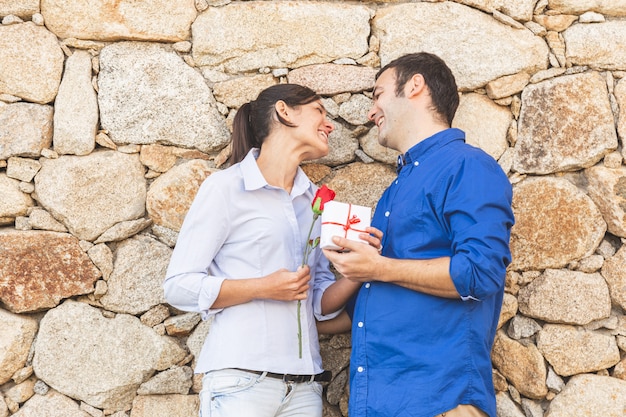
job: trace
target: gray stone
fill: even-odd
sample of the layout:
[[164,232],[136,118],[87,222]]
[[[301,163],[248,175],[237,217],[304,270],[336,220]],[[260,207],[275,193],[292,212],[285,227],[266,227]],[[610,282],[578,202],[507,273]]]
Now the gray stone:
[[135,315],[143,313],[155,306],[166,302],[163,293],[162,284],[171,254],[171,249],[156,240],[145,235],[138,235],[119,243],[114,254],[114,265],[113,270],[107,282],[109,291],[99,300],[106,309],[119,313],[126,313]]
[[145,170],[140,164],[138,155],[131,155],[107,150],[94,152],[87,156],[62,156],[57,159],[42,159],[42,168],[35,178],[35,188],[39,203],[67,227],[70,232],[79,238],[92,241],[112,226],[122,221],[137,219],[145,213],[146,183],[143,175]]
[[353,132],[339,123],[334,123],[335,128],[328,138],[328,142],[330,150],[328,155],[313,161],[319,164],[325,164],[331,166],[336,166],[345,164],[351,162],[355,159],[355,152],[358,148],[358,139],[356,139]]
[[545,417],[597,416],[610,417],[623,417],[626,409],[626,382],[618,379],[605,376],[589,375],[578,375],[571,378],[562,393],[556,396],[550,404]]
[[447,62],[455,75],[458,86],[463,91],[475,89],[503,76],[524,71],[530,73],[547,68],[548,49],[544,41],[526,29],[515,29],[501,24],[490,16],[471,8],[451,2],[433,3],[419,2],[390,6],[378,10],[373,21],[372,33],[380,39],[380,57],[382,66],[402,54],[420,51],[434,52]]
[[546,269],[541,276],[519,291],[518,299],[520,311],[525,315],[553,323],[574,324],[584,325],[593,321],[609,317],[611,313],[611,300],[607,283],[599,273],[588,274],[576,271],[570,271]]
[[[120,313],[113,318],[105,318],[98,309],[73,301],[67,301],[61,305],[47,312],[40,324],[33,363],[36,375],[56,390],[68,396],[85,402],[95,407],[108,409],[114,411],[128,409],[136,395],[136,391],[141,384],[150,378],[155,371],[167,369],[185,357],[186,353],[174,340],[157,335],[152,329],[141,324],[138,318]],[[89,347],[85,349],[77,349],[77,346]]]
[[52,142],[53,106],[43,105],[28,103],[16,103],[8,105],[4,105],[0,102],[0,159],[7,159],[14,156],[35,157],[39,157],[43,149],[48,148]]
[[[298,1],[289,3],[281,2],[235,2],[219,8],[210,8],[198,16],[192,26],[193,48],[193,58],[199,66],[223,67],[227,72],[238,73],[265,67],[283,67],[296,68],[306,65],[330,62],[337,58],[344,57],[359,58],[368,52],[367,40],[370,30],[369,21],[372,10],[360,5],[325,3],[323,9],[309,2]],[[291,33],[298,36],[284,36]]]
[[85,155],[91,153],[95,146],[95,139],[98,122],[98,106],[96,94],[92,86],[92,72],[91,55],[85,51],[76,51],[66,61],[64,75],[55,101],[54,124],[54,134],[53,138],[54,150],[59,154],[66,154]]
[[597,332],[581,329],[571,326],[552,324],[546,324],[538,334],[537,339],[537,346],[546,359],[554,369],[559,376],[569,376],[589,372],[599,371],[613,366],[619,362],[620,356],[615,337]]
[[586,73],[560,77],[530,85],[523,92],[515,159],[513,170],[523,173],[546,174],[560,171],[577,170],[591,166],[616,149],[618,144],[615,131],[613,115],[608,98],[605,80],[597,73]]
[[109,131],[109,137],[117,144],[144,144],[163,143],[198,149],[204,152],[222,149],[228,143],[230,136],[224,120],[215,107],[215,100],[202,76],[191,68],[174,52],[159,44],[131,42],[123,42],[106,46],[100,53],[100,72],[98,76],[99,93],[98,98],[100,109],[102,127]]

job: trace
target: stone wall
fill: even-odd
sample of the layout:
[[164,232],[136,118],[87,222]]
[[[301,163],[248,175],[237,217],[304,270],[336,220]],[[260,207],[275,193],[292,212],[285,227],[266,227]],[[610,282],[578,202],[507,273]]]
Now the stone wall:
[[[267,86],[285,81],[306,84],[320,93],[337,129],[330,136],[331,154],[303,167],[314,182],[335,188],[338,200],[372,206],[394,176],[395,153],[378,145],[375,127],[366,120],[375,71],[396,56],[423,49],[443,56],[456,74],[462,98],[454,125],[467,131],[468,140],[496,158],[514,185],[515,224],[511,241],[514,259],[507,276],[505,302],[492,356],[500,417],[624,416],[626,412],[626,173],[623,146],[626,123],[626,0],[295,1],[163,0],[130,1],[46,0],[5,0],[0,2],[0,349],[0,416],[195,417],[201,380],[191,375],[195,357],[210,326],[196,315],[176,311],[164,303],[161,284],[182,220],[202,179],[222,168],[229,153],[229,127],[236,109]],[[324,391],[326,417],[346,416],[349,334],[322,337],[325,366],[336,376]]]

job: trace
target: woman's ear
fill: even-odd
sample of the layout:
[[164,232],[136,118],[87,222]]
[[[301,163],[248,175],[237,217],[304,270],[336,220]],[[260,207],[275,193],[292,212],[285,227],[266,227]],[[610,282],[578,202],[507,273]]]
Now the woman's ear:
[[278,116],[288,122],[290,122],[290,114],[291,110],[287,104],[283,101],[282,100],[278,100],[275,104],[275,110]]

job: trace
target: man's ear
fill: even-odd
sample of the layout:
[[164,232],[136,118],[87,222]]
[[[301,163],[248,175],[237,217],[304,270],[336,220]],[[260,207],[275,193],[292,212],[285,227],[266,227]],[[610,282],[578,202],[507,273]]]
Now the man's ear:
[[290,122],[290,110],[291,110],[287,104],[282,100],[278,100],[275,104],[275,110],[276,112],[280,117],[288,122]]
[[423,75],[418,73],[413,75],[407,82],[405,85],[405,96],[408,98],[412,98],[417,96],[421,94],[427,87]]

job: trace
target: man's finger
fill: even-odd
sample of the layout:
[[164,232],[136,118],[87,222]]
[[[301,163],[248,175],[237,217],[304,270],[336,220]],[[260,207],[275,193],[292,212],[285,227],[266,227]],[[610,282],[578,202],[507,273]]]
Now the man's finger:
[[333,236],[333,241],[336,245],[349,250],[355,250],[359,246],[355,246],[363,243],[356,242],[339,236]]

